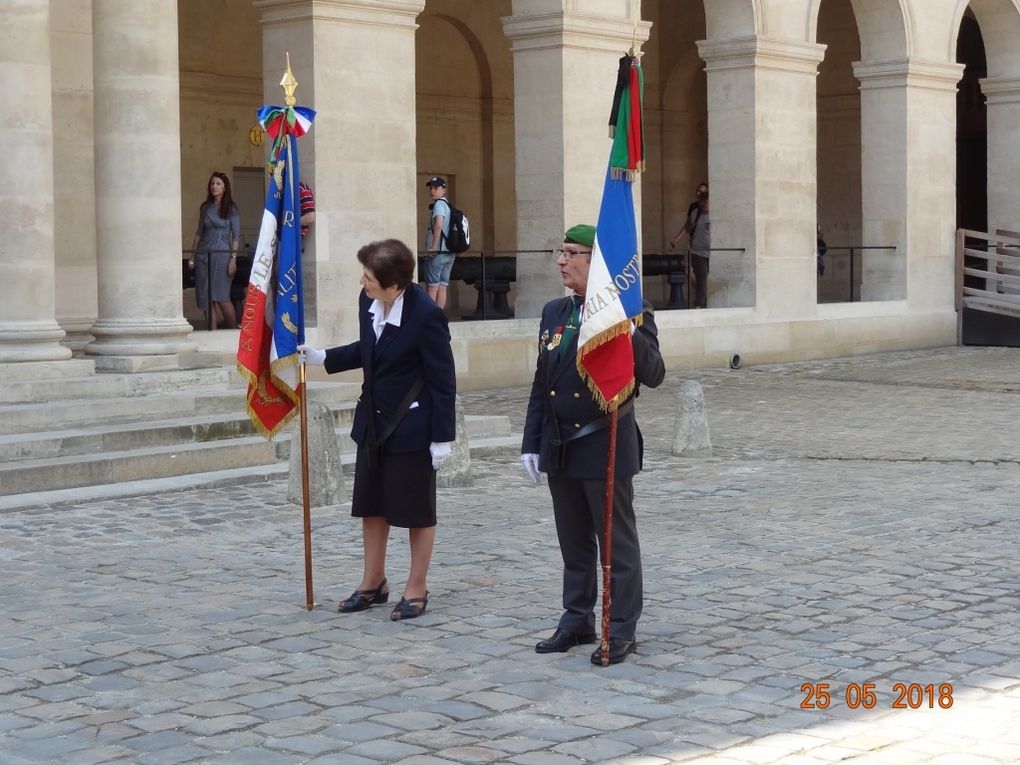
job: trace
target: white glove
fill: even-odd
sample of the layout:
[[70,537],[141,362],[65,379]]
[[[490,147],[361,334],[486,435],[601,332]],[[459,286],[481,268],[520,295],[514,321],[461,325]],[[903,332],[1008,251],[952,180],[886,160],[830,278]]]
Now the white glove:
[[300,345],[296,347],[298,351],[304,354],[306,364],[316,366],[323,366],[325,361],[326,355],[324,350],[315,348],[307,345]]
[[433,469],[438,470],[441,465],[451,456],[451,442],[434,442],[430,444],[429,450],[432,460]]
[[539,470],[539,455],[532,453],[525,453],[521,455],[521,462],[524,470],[534,483],[538,485],[541,481]]

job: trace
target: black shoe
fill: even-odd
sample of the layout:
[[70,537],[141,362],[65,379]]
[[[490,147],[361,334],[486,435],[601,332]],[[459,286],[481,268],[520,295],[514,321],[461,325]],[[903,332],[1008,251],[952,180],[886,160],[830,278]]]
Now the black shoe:
[[428,591],[424,597],[407,599],[403,596],[394,607],[390,616],[391,620],[396,621],[416,618],[424,612],[428,604]]
[[388,602],[389,592],[382,591],[386,584],[385,577],[378,587],[374,590],[357,590],[348,598],[340,603],[338,611],[342,613],[349,613],[364,610],[373,605]]
[[576,633],[557,628],[551,637],[538,643],[535,647],[536,653],[541,653],[564,652],[575,646],[594,643],[597,638],[596,633]]
[[[622,662],[627,656],[635,651],[637,644],[635,640],[626,640],[618,638],[610,638],[609,643],[609,664],[616,664]],[[602,651],[600,646],[591,654],[591,664],[602,666]]]

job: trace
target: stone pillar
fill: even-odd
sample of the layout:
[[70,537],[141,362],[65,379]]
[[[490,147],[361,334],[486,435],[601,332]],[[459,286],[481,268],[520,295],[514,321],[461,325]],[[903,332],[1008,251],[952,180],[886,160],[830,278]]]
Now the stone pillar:
[[[1016,179],[1020,173],[1020,163],[1017,158],[1015,148],[1020,140],[1020,78],[987,78],[980,81],[981,88],[986,97],[987,131],[987,183],[988,229],[991,233],[998,229],[1020,232],[1020,196],[1016,192]],[[998,290],[1008,294],[1020,294],[1020,287],[1002,284],[996,280],[987,280],[987,289]]]
[[297,103],[314,107],[318,113],[311,132],[301,140],[301,174],[315,181],[316,223],[312,230],[315,264],[305,263],[306,279],[313,273],[316,299],[315,316],[305,317],[318,328],[319,344],[333,344],[358,337],[357,299],[362,268],[354,255],[367,242],[389,237],[398,238],[415,251],[420,243],[417,229],[415,40],[416,16],[424,10],[425,0],[330,0],[255,0],[254,4],[262,13],[264,82],[266,103],[282,103],[283,93],[278,84],[285,67],[285,53],[289,51],[292,69],[298,82]]
[[685,380],[681,385],[677,394],[677,407],[673,435],[672,455],[681,456],[698,455],[711,456],[711,443],[703,390],[699,381]]
[[0,227],[0,281],[5,285],[4,298],[0,302],[0,362],[45,362],[69,359],[72,352],[59,343],[65,334],[55,321],[54,284],[53,136],[49,26],[50,13],[48,0],[25,0],[5,9],[0,34],[0,68],[4,84],[4,95],[0,102],[0,135],[3,139],[4,159],[0,166],[0,210],[4,210]]
[[442,488],[470,486],[474,483],[471,470],[470,449],[466,425],[466,419],[461,398],[458,394],[456,398],[456,436],[451,448],[451,455],[440,467],[437,472],[437,486]]
[[54,137],[54,186],[56,286],[55,295],[57,320],[66,333],[64,344],[76,353],[81,353],[92,338],[90,331],[97,318],[97,270],[95,217],[92,13],[91,4],[70,0],[50,0],[51,18],[53,101],[54,124],[73,127],[57,131]]
[[1020,78],[987,78],[980,81],[981,90],[986,95],[987,131],[987,195],[989,232],[998,228],[1020,232],[1020,194],[1017,194],[1016,180],[1020,175],[1020,161],[1015,148],[1020,145]]
[[[514,61],[514,113],[517,216],[517,245],[520,250],[549,250],[549,256],[523,255],[518,258],[515,314],[517,318],[538,317],[545,302],[563,293],[551,251],[561,243],[564,229],[577,223],[597,221],[611,144],[607,128],[619,59],[631,46],[635,29],[628,0],[603,0],[601,16],[564,9],[563,0],[515,0],[513,15],[503,19],[504,32],[510,40]],[[637,47],[648,38],[650,23],[638,22]],[[640,222],[639,185],[635,184],[636,214]]]
[[181,168],[179,122],[179,78],[176,4],[152,0],[94,0],[93,9],[96,237],[97,241],[99,317],[91,331],[96,339],[86,346],[86,353],[95,359],[97,368],[124,371],[177,368],[178,353],[195,348],[187,339],[192,327],[183,319],[181,280]]
[[[332,411],[326,404],[309,400],[307,405],[308,454],[309,470],[309,507],[317,507],[340,504],[344,499],[345,488],[340,451]],[[302,484],[300,415],[294,417],[290,429],[291,434],[289,464],[288,500],[303,507],[304,494]]]
[[860,82],[862,139],[862,226],[864,245],[896,245],[896,252],[867,252],[863,254],[861,300],[907,300],[912,309],[933,310],[953,310],[953,287],[956,180],[956,86],[962,76],[963,65],[913,60],[890,61],[854,63],[854,73]]
[[744,256],[734,253],[712,253],[710,280],[709,307],[756,306],[756,313],[765,320],[812,317],[816,309],[816,217],[817,213],[816,134],[816,75],[825,45],[748,36],[748,38],[698,41],[699,53],[705,62],[708,81],[709,164],[713,248],[745,248]]

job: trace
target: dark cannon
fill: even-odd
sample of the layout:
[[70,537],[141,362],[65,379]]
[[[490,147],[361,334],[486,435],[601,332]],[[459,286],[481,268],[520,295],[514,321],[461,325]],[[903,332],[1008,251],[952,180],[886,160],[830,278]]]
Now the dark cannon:
[[684,293],[684,286],[686,282],[686,255],[671,253],[650,253],[642,255],[642,276],[666,276],[670,287],[670,292],[668,302],[663,308],[670,309],[686,309],[688,305]]
[[[508,303],[508,295],[512,282],[516,281],[516,256],[480,256],[466,254],[455,257],[450,276],[451,281],[461,281],[474,286],[477,292],[475,313],[462,316],[465,320],[513,318],[513,312]],[[424,274],[425,266],[425,256],[419,256],[418,261],[419,274]]]

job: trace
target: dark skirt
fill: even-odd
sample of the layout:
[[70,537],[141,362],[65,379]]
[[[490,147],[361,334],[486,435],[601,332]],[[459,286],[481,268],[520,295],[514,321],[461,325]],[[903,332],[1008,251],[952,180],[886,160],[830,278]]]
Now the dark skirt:
[[363,448],[359,446],[357,454],[355,479],[353,491],[352,517],[383,517],[392,526],[404,528],[420,528],[436,526],[436,473],[432,466],[431,456],[428,450],[409,453],[383,454],[379,465],[375,468],[368,468],[368,460]]

